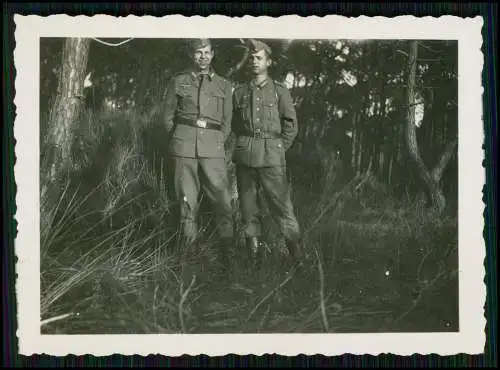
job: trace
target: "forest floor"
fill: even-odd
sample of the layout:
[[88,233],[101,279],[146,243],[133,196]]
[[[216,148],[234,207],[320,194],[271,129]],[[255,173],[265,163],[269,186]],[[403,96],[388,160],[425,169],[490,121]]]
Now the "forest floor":
[[80,197],[68,189],[66,199],[45,216],[47,223],[43,229],[41,262],[42,332],[53,334],[166,333],[265,333],[458,331],[457,226],[456,217],[431,217],[417,203],[384,201],[377,206],[364,203],[358,199],[341,192],[319,196],[303,192],[294,198],[300,223],[306,235],[304,246],[308,258],[300,270],[293,269],[285,248],[270,220],[265,243],[266,256],[260,270],[256,270],[243,246],[243,240],[233,249],[231,276],[221,274],[217,251],[217,239],[208,230],[202,231],[201,238],[206,241],[190,251],[186,270],[180,271],[179,256],[174,249],[174,232],[170,214],[136,199],[125,201],[108,217],[97,206],[99,195]]

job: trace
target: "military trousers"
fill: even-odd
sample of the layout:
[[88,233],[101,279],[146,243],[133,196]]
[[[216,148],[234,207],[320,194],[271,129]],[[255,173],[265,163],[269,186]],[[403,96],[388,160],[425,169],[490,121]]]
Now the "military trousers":
[[220,237],[225,238],[233,237],[233,218],[230,192],[226,166],[224,158],[201,158],[173,157],[174,173],[174,190],[176,199],[179,205],[180,227],[184,237],[192,241],[197,235],[197,217],[200,191],[203,190],[214,208],[216,216],[217,230]]
[[300,236],[300,231],[291,200],[290,188],[286,175],[286,167],[282,166],[258,168],[253,168],[242,165],[236,165],[237,182],[244,233],[245,237],[259,237],[262,233],[262,229],[263,201],[267,201],[268,208],[272,217],[275,221],[286,240],[297,241]]

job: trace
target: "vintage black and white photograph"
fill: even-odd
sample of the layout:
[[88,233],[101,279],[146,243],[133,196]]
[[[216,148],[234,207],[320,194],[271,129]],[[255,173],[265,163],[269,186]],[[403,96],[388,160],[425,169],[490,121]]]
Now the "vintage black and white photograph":
[[[128,335],[158,334],[158,345],[171,334],[183,334],[182,343],[197,333],[200,354],[213,334],[259,334],[244,340],[258,342],[265,334],[293,334],[296,353],[314,352],[312,345],[301,351],[300,334],[332,334],[342,341],[342,334],[364,334],[363,344],[383,341],[383,335],[411,335],[392,341],[412,353],[411,344],[421,333],[437,343],[441,335],[466,353],[464,341],[480,338],[484,327],[482,212],[481,21],[456,18],[426,20],[437,29],[447,30],[442,37],[413,16],[401,23],[388,18],[386,27],[372,28],[367,20],[337,18],[329,22],[347,24],[359,31],[350,38],[345,28],[310,27],[308,33],[305,17],[286,36],[279,18],[268,18],[258,31],[259,17],[225,23],[224,17],[195,20],[219,25],[219,30],[188,33],[168,22],[182,22],[188,31],[191,19],[128,19],[129,25],[151,25],[150,31],[130,31],[124,19],[87,17],[74,22],[67,16],[58,34],[57,18],[17,17],[19,39],[16,64],[34,68],[27,73],[18,68],[16,82],[18,121],[29,141],[17,135],[16,153],[19,167],[24,163],[19,151],[29,151],[30,176],[16,175],[21,214],[32,218],[26,226],[18,217],[19,228],[32,236],[17,241],[18,265],[36,266],[19,270],[18,294],[33,295],[36,309],[20,298],[20,315],[35,310],[21,327],[39,338],[28,346],[33,350],[69,345],[69,338],[87,337],[67,353],[102,351],[119,352],[107,336],[116,336],[130,353],[149,353],[140,336],[127,340]],[[271,336],[255,347],[271,353],[287,347]],[[221,353],[232,353],[229,336],[219,340]],[[28,38],[30,20],[39,33]],[[469,347],[482,348],[480,340]],[[177,336],[167,343],[181,343]],[[357,352],[353,336],[351,351]]]

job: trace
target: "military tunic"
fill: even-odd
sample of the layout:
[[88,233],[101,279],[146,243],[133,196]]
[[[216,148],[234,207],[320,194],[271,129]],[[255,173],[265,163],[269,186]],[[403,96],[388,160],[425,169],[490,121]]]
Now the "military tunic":
[[249,237],[256,237],[261,235],[261,207],[258,194],[260,187],[267,199],[271,213],[287,240],[296,240],[299,236],[299,228],[290,198],[290,190],[286,175],[286,164],[285,153],[291,146],[298,132],[298,126],[296,113],[291,96],[287,87],[268,78],[256,86],[252,81],[237,88],[233,95],[233,104],[234,108],[232,126],[232,130],[236,135],[236,143],[233,157],[233,161],[236,165],[238,189],[245,235]]
[[[219,234],[223,237],[231,237],[233,233],[231,198],[225,160],[225,151],[224,144],[230,132],[230,124],[232,116],[232,88],[230,82],[212,71],[203,77],[193,70],[188,70],[173,77],[168,87],[166,99],[165,122],[170,138],[168,147],[174,163],[174,189],[176,198],[180,205],[181,226],[184,234],[189,238],[194,238],[196,234],[196,218],[199,193],[202,187],[216,209]],[[198,127],[197,122],[201,118],[207,127]],[[202,178],[198,177],[201,169]]]

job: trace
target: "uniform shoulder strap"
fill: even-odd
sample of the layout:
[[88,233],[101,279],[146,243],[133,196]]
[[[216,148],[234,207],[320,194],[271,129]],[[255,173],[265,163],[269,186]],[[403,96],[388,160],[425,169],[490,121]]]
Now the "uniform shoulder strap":
[[171,78],[171,80],[177,82],[181,79],[187,75],[188,75],[188,72],[184,71],[181,71],[174,73]]
[[283,83],[277,80],[273,80],[273,83],[278,86],[285,88],[286,88],[286,85]]
[[185,75],[189,75],[190,71],[188,70],[180,70],[182,71],[175,72],[173,75],[173,77],[177,77]]

